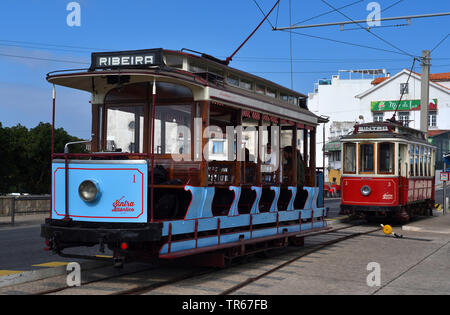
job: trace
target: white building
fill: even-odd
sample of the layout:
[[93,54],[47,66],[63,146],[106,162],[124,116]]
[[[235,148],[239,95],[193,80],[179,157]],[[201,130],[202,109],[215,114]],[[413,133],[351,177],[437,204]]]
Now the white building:
[[[420,129],[420,110],[421,88],[421,75],[413,72],[412,72],[408,83],[408,78],[410,74],[410,70],[404,70],[389,78],[374,80],[372,88],[357,95],[365,114],[372,117],[374,121],[382,121],[393,116],[397,107],[396,119],[401,121],[406,125],[412,128]],[[429,130],[450,129],[450,75],[448,82],[439,82],[430,81]],[[430,76],[431,81],[435,77],[441,76],[444,74],[435,74]],[[405,90],[401,103],[399,103],[402,93],[402,89]]]
[[[364,121],[367,122],[372,118],[363,114],[364,110],[360,100],[355,97],[357,95],[372,88],[372,83],[376,76],[382,75],[387,76],[386,70],[382,69],[380,70],[341,70],[338,75],[334,75],[331,79],[327,79],[319,80],[315,85],[313,93],[309,93],[308,98],[308,108],[317,115],[324,115],[330,117],[330,121],[325,128],[325,144],[329,141],[351,132],[355,123]],[[324,148],[323,137],[323,129],[318,127],[317,134],[317,153],[316,166],[323,166],[323,157],[321,153]],[[328,166],[328,159],[326,158],[325,165]],[[330,179],[325,178],[325,181],[333,181]],[[326,178],[329,172],[325,172]]]
[[[421,75],[410,71],[405,69],[393,76],[386,75],[385,71],[372,70],[373,73],[367,72],[374,75],[382,73],[386,76],[373,79],[356,78],[342,79],[341,75],[335,76],[330,80],[322,80],[316,85],[314,93],[309,94],[309,109],[318,115],[330,116],[330,124],[326,130],[325,141],[330,143],[342,134],[349,133],[348,122],[360,122],[381,121],[392,118],[395,112],[397,119],[412,128],[420,129]],[[450,149],[449,141],[450,133],[450,73],[430,74],[430,92],[429,123],[430,136],[437,135],[441,138],[438,147],[437,157],[439,161],[445,151]],[[319,134],[317,147],[318,153],[323,147],[322,134]],[[317,165],[322,165],[322,157],[318,155]],[[327,166],[334,164],[325,161]],[[338,126],[343,126],[344,129],[339,130]]]

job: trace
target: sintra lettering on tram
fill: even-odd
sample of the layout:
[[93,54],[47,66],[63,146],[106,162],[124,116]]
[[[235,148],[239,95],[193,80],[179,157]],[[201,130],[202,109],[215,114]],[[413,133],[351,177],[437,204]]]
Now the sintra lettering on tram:
[[81,25],[81,7],[79,3],[77,2],[70,2],[69,4],[68,2],[66,9],[67,11],[71,11],[67,16],[66,22],[69,27],[73,27],[75,26],[80,27]]

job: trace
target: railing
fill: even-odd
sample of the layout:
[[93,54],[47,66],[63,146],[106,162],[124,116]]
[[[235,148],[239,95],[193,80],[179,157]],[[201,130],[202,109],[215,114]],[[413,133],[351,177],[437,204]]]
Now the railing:
[[[16,215],[31,214],[43,214],[47,213],[50,214],[50,207],[51,195],[40,195],[38,196],[4,196],[0,197],[0,201],[2,206],[0,209],[0,215],[5,216],[11,216],[11,225],[15,225],[15,219]],[[48,203],[40,203],[39,205],[39,201],[48,201]],[[33,201],[37,201],[37,205],[32,204]],[[9,212],[7,211],[9,202]],[[28,205],[27,202],[31,202]]]

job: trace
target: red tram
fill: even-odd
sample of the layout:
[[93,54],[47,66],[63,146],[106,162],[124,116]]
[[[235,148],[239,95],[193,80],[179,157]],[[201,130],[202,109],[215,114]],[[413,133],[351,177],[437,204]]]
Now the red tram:
[[386,217],[392,217],[401,222],[408,222],[411,217],[418,215],[431,215],[435,197],[435,147],[426,141],[425,133],[402,125],[396,122],[376,122],[356,125],[352,134],[342,138],[342,157],[343,165],[341,171],[342,176],[341,183],[341,213],[354,216],[363,215],[369,220],[379,216]]

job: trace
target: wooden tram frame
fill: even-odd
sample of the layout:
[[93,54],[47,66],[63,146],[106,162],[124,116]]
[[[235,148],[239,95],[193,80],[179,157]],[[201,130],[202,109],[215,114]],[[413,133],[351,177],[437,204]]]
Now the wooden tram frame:
[[[170,155],[156,154],[152,145],[155,134],[155,110],[162,97],[157,91],[159,82],[182,85],[193,91],[193,99],[175,99],[176,104],[190,104],[192,109],[191,116],[192,122],[197,113],[202,123],[201,132],[203,136],[210,122],[210,110],[213,105],[234,111],[236,120],[232,126],[241,125],[244,119],[253,118],[261,127],[267,120],[270,126],[281,126],[277,141],[281,146],[281,130],[292,131],[291,147],[298,148],[297,130],[303,130],[303,157],[305,165],[305,186],[316,187],[315,145],[317,124],[327,121],[309,112],[299,99],[306,96],[263,79],[227,66],[209,58],[176,51],[158,49],[153,50],[110,53],[113,57],[123,55],[152,54],[159,63],[144,67],[96,67],[97,53],[92,56],[93,64],[87,72],[55,72],[48,74],[47,79],[50,83],[92,92],[92,151],[101,153],[83,154],[55,153],[52,139],[52,160],[61,160],[64,167],[64,199],[65,215],[63,220],[49,219],[42,228],[42,236],[48,240],[51,248],[63,255],[62,250],[75,246],[95,243],[92,239],[98,238],[113,249],[116,257],[142,255],[144,250],[138,239],[130,240],[129,231],[118,233],[117,228],[124,230],[120,222],[108,223],[115,229],[107,229],[100,223],[78,222],[72,217],[69,202],[69,175],[73,159],[132,160],[148,160],[149,169],[150,208],[145,225],[138,232],[140,239],[147,240],[145,251],[150,251],[153,256],[159,252],[159,258],[177,258],[200,253],[222,251],[210,261],[224,262],[226,257],[236,256],[236,250],[241,255],[245,253],[246,246],[255,251],[265,250],[272,246],[285,246],[288,240],[297,244],[302,244],[295,237],[326,228],[324,208],[317,208],[318,188],[310,188],[305,202],[308,206],[307,211],[297,209],[296,218],[278,211],[278,197],[274,197],[271,208],[272,220],[267,215],[266,222],[277,231],[257,237],[253,236],[259,226],[253,220],[260,214],[259,207],[254,200],[252,209],[248,215],[241,215],[237,208],[228,214],[250,223],[239,223],[236,228],[225,227],[222,222],[226,217],[209,218],[195,217],[189,219],[195,221],[193,230],[189,233],[185,231],[184,235],[195,242],[195,246],[173,253],[174,238],[181,237],[174,233],[179,219],[155,219],[154,190],[189,190],[188,185],[206,189],[212,187],[239,190],[239,195],[235,190],[235,199],[239,200],[240,190],[256,187],[275,191],[285,189],[291,191],[291,200],[286,210],[292,210],[297,189],[297,154],[292,155],[291,175],[286,178],[280,178],[280,168],[275,172],[274,181],[270,183],[263,182],[261,172],[262,163],[259,155],[256,163],[241,161],[209,162],[202,156],[200,161],[194,161],[195,145],[194,128],[191,128],[190,163],[185,163],[186,167],[176,168],[177,162],[166,163]],[[145,84],[147,88],[144,103],[144,125],[142,153],[106,153],[107,127],[107,110],[109,106],[130,104],[129,98],[122,102],[107,101],[108,94],[115,90],[121,93],[131,87]],[[182,178],[182,184],[154,184],[154,165],[167,165],[169,179]],[[217,183],[210,180],[211,170],[208,165],[216,165],[220,168],[232,170],[231,181]],[[224,73],[222,80],[215,73],[191,73],[186,67],[187,61],[202,64]],[[226,78],[230,75],[253,81],[253,90],[243,89],[226,83]],[[275,98],[255,93],[257,82],[278,92]],[[183,69],[167,66],[165,60],[168,56],[177,56],[183,60]],[[217,243],[199,248],[199,240],[210,237],[217,234]],[[286,103],[276,98],[282,93],[294,98],[296,105]],[[238,241],[222,243],[221,239],[228,235],[240,233]],[[216,224],[216,228],[202,231],[198,228],[199,222]],[[246,179],[247,169],[256,169],[251,184]],[[53,123],[52,138],[54,134],[56,96],[53,92]],[[192,198],[183,220],[187,219],[194,197],[195,190],[191,189]],[[209,139],[202,136],[200,145],[203,149]],[[161,252],[161,244],[166,244],[167,252]],[[158,239],[148,247],[148,240],[153,238]],[[80,237],[80,229],[90,236]],[[167,232],[159,238],[154,236],[162,231]],[[262,139],[258,134],[258,149]],[[61,234],[66,236],[65,240],[60,239]],[[195,94],[203,94],[199,99]],[[281,223],[280,212],[284,218]],[[299,227],[293,230],[293,224]]]

